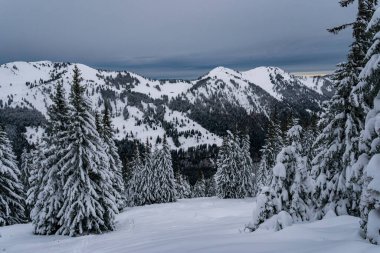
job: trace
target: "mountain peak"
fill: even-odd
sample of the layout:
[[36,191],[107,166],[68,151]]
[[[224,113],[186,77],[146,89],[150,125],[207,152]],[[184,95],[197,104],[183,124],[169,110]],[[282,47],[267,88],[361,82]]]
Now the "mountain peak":
[[220,66],[211,70],[206,76],[213,77],[219,77],[227,75],[239,76],[240,74],[240,73],[234,70],[221,66]]

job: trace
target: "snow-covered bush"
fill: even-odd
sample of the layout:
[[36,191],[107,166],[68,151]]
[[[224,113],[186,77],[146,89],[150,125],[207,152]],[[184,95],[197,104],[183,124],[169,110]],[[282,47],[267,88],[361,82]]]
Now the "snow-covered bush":
[[252,221],[245,227],[250,231],[254,231],[258,229],[260,225],[270,218],[278,212],[278,205],[277,200],[275,194],[271,188],[269,187],[262,187],[261,192],[257,197],[256,204],[256,206],[253,212],[253,216]]

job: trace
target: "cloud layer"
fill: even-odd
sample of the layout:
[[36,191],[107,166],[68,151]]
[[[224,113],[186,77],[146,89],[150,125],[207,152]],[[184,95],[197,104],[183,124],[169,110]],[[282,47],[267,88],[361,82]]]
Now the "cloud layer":
[[43,60],[81,62],[98,68],[117,69],[127,69],[153,77],[168,78],[190,78],[198,76],[213,67],[221,65],[241,70],[263,65],[276,65],[291,71],[315,71],[332,69],[335,64],[343,60],[351,39],[349,31],[336,36],[327,33],[326,28],[352,20],[355,14],[354,8],[343,9],[339,7],[338,1],[326,0],[156,0],[93,0],[89,1],[79,0],[32,0],[0,0],[0,64],[11,61],[22,60],[30,61]]

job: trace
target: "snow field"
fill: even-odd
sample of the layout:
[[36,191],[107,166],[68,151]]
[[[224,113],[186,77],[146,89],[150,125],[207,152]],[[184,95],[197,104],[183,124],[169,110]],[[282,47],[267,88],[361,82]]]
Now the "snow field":
[[243,232],[244,226],[250,221],[255,204],[254,199],[232,200],[224,200],[215,198],[182,199],[175,203],[153,205],[140,207],[128,208],[117,217],[117,226],[116,231],[98,235],[92,235],[73,238],[65,236],[41,236],[33,235],[31,224],[14,225],[0,228],[0,252],[11,253],[35,252],[42,253],[65,253],[69,252],[82,253],[120,253],[124,252],[143,253],[173,253],[184,252],[225,253],[229,252],[272,253],[294,253],[301,252],[316,253],[320,252],[327,253],[379,253],[379,247],[370,244],[359,236],[359,219],[351,216],[330,217],[324,220],[307,224],[297,224],[286,228],[278,232],[262,230],[252,233]]

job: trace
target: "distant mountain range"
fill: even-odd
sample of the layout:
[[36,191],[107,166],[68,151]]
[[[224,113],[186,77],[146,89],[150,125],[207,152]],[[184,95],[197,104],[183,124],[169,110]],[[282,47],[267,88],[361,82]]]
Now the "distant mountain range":
[[[276,67],[261,67],[242,72],[222,67],[215,68],[205,75],[195,80],[153,80],[131,72],[123,71],[106,71],[94,69],[85,65],[77,64],[83,75],[83,84],[87,89],[87,95],[91,99],[94,110],[101,111],[105,103],[109,103],[112,110],[113,123],[117,139],[137,139],[143,142],[148,138],[153,143],[165,133],[169,136],[169,142],[173,149],[180,148],[186,149],[204,144],[212,144],[221,145],[221,137],[228,129],[250,132],[253,141],[260,143],[264,137],[266,123],[271,112],[275,109],[284,114],[291,113],[305,120],[313,113],[320,111],[322,102],[330,98],[334,92],[333,84],[328,77],[301,77],[290,74]],[[45,114],[46,108],[51,102],[50,97],[58,80],[63,80],[67,96],[70,90],[71,75],[74,64],[68,63],[57,63],[46,61],[39,62],[14,62],[0,65],[0,108],[9,108],[24,107],[37,110]],[[27,128],[30,141],[35,141],[42,130],[37,128]]]

